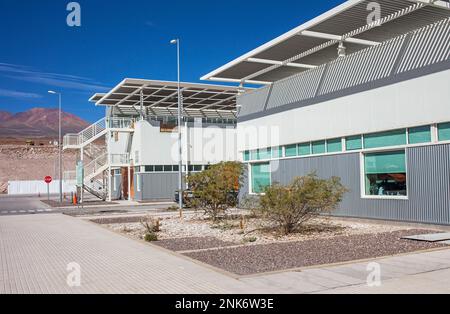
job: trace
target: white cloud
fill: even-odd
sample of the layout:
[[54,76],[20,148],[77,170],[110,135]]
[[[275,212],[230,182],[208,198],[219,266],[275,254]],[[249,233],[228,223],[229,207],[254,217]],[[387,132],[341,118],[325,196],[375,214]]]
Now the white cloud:
[[28,82],[54,87],[58,87],[80,91],[99,92],[110,90],[108,89],[110,88],[101,83],[85,77],[63,74],[54,73],[38,71],[31,67],[5,63],[0,63],[0,75],[11,79]]
[[42,95],[41,95],[34,93],[25,92],[19,91],[14,90],[0,89],[0,97],[15,98],[35,99],[42,98]]

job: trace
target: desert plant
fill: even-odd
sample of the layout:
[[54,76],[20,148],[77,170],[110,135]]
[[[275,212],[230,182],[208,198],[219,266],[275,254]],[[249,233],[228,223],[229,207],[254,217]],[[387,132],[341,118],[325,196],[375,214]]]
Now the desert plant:
[[140,220],[141,225],[143,226],[146,231],[147,234],[160,232],[160,230],[161,224],[159,219],[158,218],[154,218],[150,216],[146,216]]
[[178,211],[179,209],[179,207],[174,205],[169,207],[165,210],[170,211]]
[[303,224],[309,220],[321,214],[330,212],[335,209],[342,199],[347,190],[341,183],[341,179],[336,177],[327,180],[319,179],[315,173],[306,176],[295,178],[290,185],[286,186],[275,184],[265,189],[265,193],[261,197],[254,211],[271,222],[276,224],[283,234],[288,234],[300,229]]
[[144,240],[147,242],[153,242],[158,241],[158,237],[156,233],[152,232],[153,233],[146,233],[144,237]]
[[243,171],[243,164],[236,162],[224,162],[210,167],[205,171],[191,175],[188,179],[193,195],[192,206],[197,209],[204,211],[206,215],[215,221],[230,208],[237,206],[237,197],[240,185],[240,181]]
[[258,240],[257,237],[245,237],[243,240],[244,243],[254,243]]

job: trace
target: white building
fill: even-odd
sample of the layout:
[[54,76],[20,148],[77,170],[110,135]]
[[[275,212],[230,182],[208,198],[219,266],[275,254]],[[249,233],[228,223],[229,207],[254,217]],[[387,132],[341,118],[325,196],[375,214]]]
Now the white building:
[[[96,94],[90,99],[98,106],[106,106],[106,117],[78,134],[67,134],[64,139],[64,149],[80,150],[80,159],[83,163],[84,173],[84,190],[103,199],[127,199],[139,201],[172,200],[178,187],[178,176],[179,164],[177,114],[178,102],[177,83],[145,80],[126,79],[106,94]],[[236,96],[241,89],[234,87],[200,84],[182,83],[181,88],[183,95],[183,114],[182,137],[184,175],[194,172],[201,171],[210,165],[225,161],[234,161],[238,159],[236,136]],[[73,172],[65,177],[75,176]]]
[[[335,215],[444,224],[450,224],[450,7],[449,1],[382,0],[378,1],[350,0],[204,76],[205,80],[264,85],[258,89],[238,96],[238,105],[242,107],[238,119],[238,135],[248,137],[239,148],[242,158],[248,166],[248,180],[241,193],[248,195],[257,195],[263,192],[265,187],[277,182],[288,185],[294,177],[316,172],[325,179],[337,175],[350,190]],[[274,136],[266,137],[264,129]]]

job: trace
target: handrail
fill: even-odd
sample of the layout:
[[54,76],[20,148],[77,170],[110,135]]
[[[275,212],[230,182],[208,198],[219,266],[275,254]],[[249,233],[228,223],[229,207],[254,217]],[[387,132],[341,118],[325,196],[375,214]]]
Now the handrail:
[[122,154],[110,154],[110,156],[109,160],[111,165],[129,165],[130,163],[130,154],[128,153],[124,153]]
[[103,118],[88,127],[77,134],[65,134],[63,141],[63,146],[68,147],[79,146],[90,141],[106,131],[108,129],[132,129],[134,124],[136,120],[133,118],[117,118],[113,117],[111,118]]

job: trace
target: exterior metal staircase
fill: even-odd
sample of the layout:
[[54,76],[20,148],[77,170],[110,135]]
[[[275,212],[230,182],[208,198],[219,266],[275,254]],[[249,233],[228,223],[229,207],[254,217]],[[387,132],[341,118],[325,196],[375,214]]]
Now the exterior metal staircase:
[[63,143],[63,149],[79,149],[83,148],[92,143],[103,136],[106,135],[107,131],[106,118],[103,118],[90,126],[84,130],[77,134],[68,134],[64,136]]
[[[79,133],[77,134],[67,134],[64,138],[63,146],[64,150],[81,150],[82,158],[87,163],[83,166],[84,176],[83,189],[90,194],[104,201],[108,198],[109,186],[108,178],[110,178],[113,169],[130,166],[130,153],[116,154],[110,154],[107,150],[107,146],[100,145],[96,143],[99,139],[106,136],[108,132],[130,132],[130,138],[134,130],[134,124],[135,120],[130,118],[103,118]],[[69,171],[64,173],[64,180],[76,181],[76,171]]]

